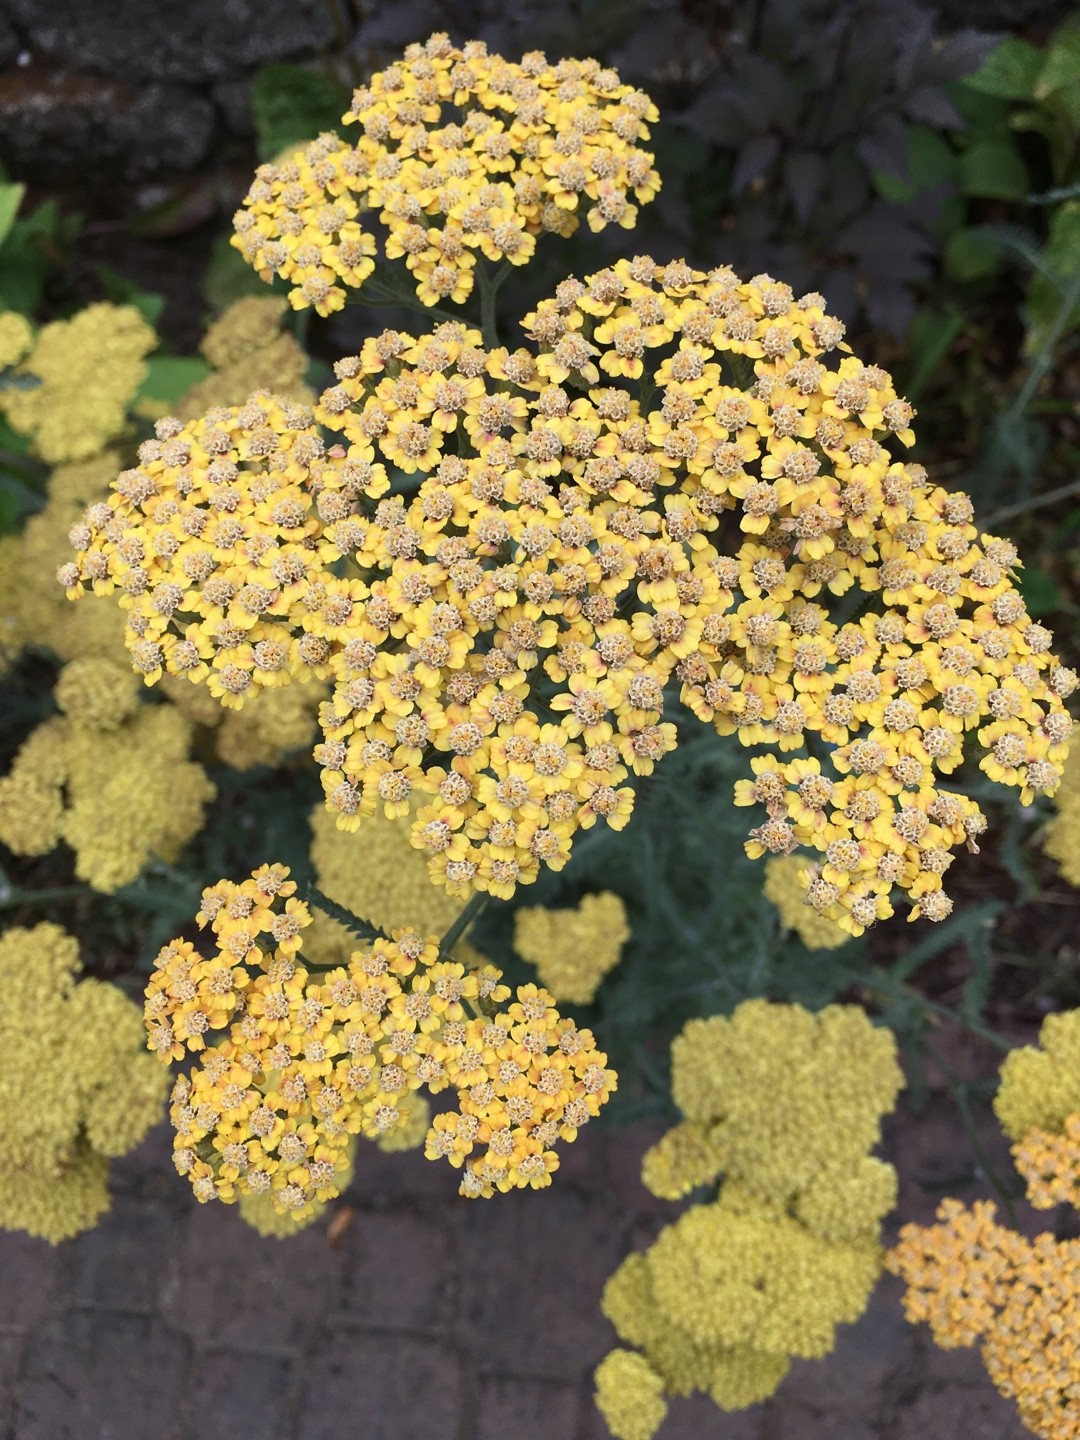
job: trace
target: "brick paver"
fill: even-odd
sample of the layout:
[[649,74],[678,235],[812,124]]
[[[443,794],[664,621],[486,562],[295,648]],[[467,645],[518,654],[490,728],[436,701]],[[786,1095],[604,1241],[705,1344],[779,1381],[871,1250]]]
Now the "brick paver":
[[[585,1131],[550,1190],[474,1202],[460,1200],[451,1168],[364,1147],[347,1203],[349,1221],[330,1244],[324,1223],[285,1242],[258,1237],[228,1207],[196,1205],[169,1164],[167,1136],[160,1132],[114,1169],[114,1209],[98,1229],[58,1249],[0,1230],[0,1440],[608,1440],[591,1400],[591,1369],[615,1339],[597,1304],[605,1278],[628,1250],[645,1245],[679,1208],[656,1200],[639,1184],[640,1155],[658,1131],[642,1124],[625,1131]],[[887,1276],[862,1321],[841,1331],[836,1353],[821,1363],[798,1362],[771,1404],[726,1416],[704,1397],[675,1402],[657,1440],[1021,1440],[1025,1433],[970,1351],[942,1352],[901,1320],[898,1283]],[[923,1187],[951,1179],[963,1165],[955,1118],[941,1098],[894,1127],[888,1143],[907,1171],[899,1211],[904,1218],[930,1219],[935,1202]]]

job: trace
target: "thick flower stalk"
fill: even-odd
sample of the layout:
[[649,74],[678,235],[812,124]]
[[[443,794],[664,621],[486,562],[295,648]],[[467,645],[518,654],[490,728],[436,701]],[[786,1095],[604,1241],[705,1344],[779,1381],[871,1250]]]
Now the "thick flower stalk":
[[484,349],[479,333],[449,322],[422,339],[388,331],[342,362],[314,413],[263,394],[185,426],[170,420],[71,536],[78,558],[60,571],[69,594],[121,592],[133,662],[147,680],[183,674],[235,707],[264,687],[313,678],[333,681],[317,755],[329,804],[346,828],[379,809],[396,816],[423,796],[412,831],[436,878],[459,896],[480,889],[502,896],[567,861],[575,832],[599,821],[621,828],[634,806],[633,784],[677,744],[676,704],[747,746],[766,746],[736,789],[736,803],[762,807],[747,846],[750,855],[805,853],[808,903],[855,934],[889,913],[898,888],[919,916],[942,920],[952,909],[941,883],[957,844],[973,845],[986,823],[974,801],[946,784],[977,737],[983,770],[1028,798],[1057,787],[1072,725],[1062,703],[1077,677],[1052,659],[1050,632],[1030,619],[1011,577],[1017,553],[1008,541],[977,535],[968,498],[932,487],[922,467],[895,459],[889,445],[911,443],[911,412],[884,371],[843,355],[842,325],[780,283],[638,258],[561,287],[524,322],[538,350]]
[[348,291],[363,285],[375,268],[377,220],[385,232],[382,251],[388,259],[404,258],[422,304],[464,301],[472,292],[478,260],[523,265],[533,256],[538,233],[571,235],[584,218],[594,232],[614,223],[630,228],[640,205],[652,199],[660,185],[651,154],[637,147],[658,115],[650,99],[595,61],[562,60],[552,66],[541,52],[529,53],[518,64],[488,53],[482,41],[457,48],[441,33],[406,49],[403,58],[356,91],[343,123],[362,131],[355,144],[329,133],[259,169],[235,223],[233,243],[266,282],[280,276],[290,284],[289,303],[327,315],[345,305]]
[[881,1115],[892,1108],[902,1082],[893,1038],[856,1007],[831,1006],[815,1016],[799,1007],[754,1000],[740,1005],[731,1017],[691,1021],[673,1045],[673,1093],[686,1118],[646,1154],[643,1167],[644,1184],[662,1198],[679,1199],[724,1177],[718,1200],[691,1207],[644,1252],[629,1255],[605,1287],[603,1307],[623,1342],[642,1351],[633,1370],[617,1350],[597,1370],[598,1402],[618,1440],[649,1440],[664,1412],[654,1401],[640,1413],[650,1416],[648,1426],[613,1393],[615,1378],[625,1371],[643,1393],[680,1395],[703,1389],[725,1410],[740,1409],[768,1398],[784,1378],[791,1357],[818,1358],[834,1348],[835,1327],[861,1315],[882,1266],[877,1230],[895,1200],[896,1172],[867,1152],[880,1138]]
[[79,979],[78,942],[55,924],[43,923],[31,928],[11,928],[0,939],[0,1226],[25,1230],[54,1244],[93,1226],[109,1206],[108,1161],[131,1150],[163,1114],[166,1080],[142,1048],[138,1008],[114,986],[92,978]]
[[438,941],[404,929],[352,952],[346,964],[311,972],[303,965],[302,942],[312,917],[283,866],[264,866],[240,885],[224,881],[205,891],[198,919],[214,933],[218,949],[205,959],[187,941],[174,941],[158,955],[144,1002],[149,1046],[165,1062],[194,1054],[199,1064],[175,1083],[170,1113],[175,1132],[174,1159],[200,1201],[268,1194],[276,1210],[306,1219],[314,1203],[337,1195],[349,1165],[351,1136],[380,1140],[410,1126],[422,1101],[416,1092],[456,1091],[456,1107],[436,1115],[427,1133],[425,1153],[462,1169],[461,1193],[469,1198],[547,1184],[559,1163],[555,1144],[572,1140],[605,1103],[617,1080],[590,1034],[556,1012],[546,991],[523,985],[512,995],[492,966],[472,970],[440,955]]

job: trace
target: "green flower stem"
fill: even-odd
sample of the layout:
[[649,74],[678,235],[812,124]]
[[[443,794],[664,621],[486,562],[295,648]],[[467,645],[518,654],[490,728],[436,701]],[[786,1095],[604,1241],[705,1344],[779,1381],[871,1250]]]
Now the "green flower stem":
[[496,305],[498,291],[510,274],[512,267],[509,261],[504,261],[494,272],[489,271],[482,259],[478,264],[475,271],[480,298],[481,314],[481,329],[485,345],[489,348],[497,348],[500,343],[497,320]]
[[86,885],[55,886],[34,891],[12,890],[5,893],[0,889],[0,909],[18,908],[23,905],[33,905],[49,903],[55,901],[87,896],[92,893]]
[[455,946],[485,907],[490,897],[486,893],[477,892],[469,900],[441,938],[439,944],[440,951],[448,956]]
[[931,1049],[934,1058],[945,1077],[949,1089],[978,1161],[989,1184],[1003,1204],[1012,1227],[1017,1228],[1017,1218],[1014,1202],[1019,1192],[1009,1186],[998,1176],[982,1141],[967,1095],[965,1086],[936,1049]]

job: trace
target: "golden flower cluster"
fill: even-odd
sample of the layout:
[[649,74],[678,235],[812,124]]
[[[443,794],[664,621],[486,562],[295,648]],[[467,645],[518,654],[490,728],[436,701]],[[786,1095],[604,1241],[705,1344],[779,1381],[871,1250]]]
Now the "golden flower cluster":
[[1063,878],[1071,885],[1080,886],[1080,754],[1072,752],[1067,760],[1061,785],[1055,796],[1055,815],[1047,827],[1044,847],[1045,853],[1058,862]]
[[472,1197],[549,1184],[559,1139],[570,1141],[602,1106],[616,1083],[590,1033],[558,1015],[547,992],[530,985],[511,993],[490,965],[471,972],[460,962],[441,957],[437,941],[403,929],[350,954],[347,964],[311,973],[303,964],[302,945],[311,917],[283,866],[264,866],[241,885],[223,881],[205,891],[198,920],[214,932],[217,948],[211,958],[202,958],[188,941],[174,941],[160,952],[146,993],[145,1012],[150,1047],[165,1063],[191,1052],[200,1062],[173,1089],[174,1159],[200,1201],[269,1193],[276,1209],[304,1220],[315,1202],[338,1194],[352,1136],[385,1137],[409,1124],[421,1085],[434,1094],[453,1088],[459,1107],[434,1116],[424,1152],[462,1169],[461,1194]]
[[773,855],[765,861],[763,894],[776,906],[783,929],[794,931],[808,948],[814,950],[838,948],[849,940],[849,935],[832,920],[816,912],[808,903],[804,863],[795,855]]
[[[77,558],[60,572],[69,593],[121,591],[133,663],[149,682],[166,672],[205,682],[230,707],[265,687],[314,678],[332,681],[317,752],[328,800],[345,828],[377,810],[402,816],[419,796],[412,841],[430,854],[431,874],[459,896],[479,888],[503,896],[566,860],[578,828],[625,824],[634,801],[629,777],[647,775],[676,742],[675,697],[702,721],[768,752],[754,757],[735,802],[765,808],[746,846],[751,855],[817,851],[805,874],[811,908],[854,934],[890,912],[897,887],[921,916],[942,920],[952,907],[941,886],[956,844],[973,844],[986,822],[972,799],[944,786],[975,731],[986,773],[1030,796],[1056,788],[1072,723],[1061,704],[1077,677],[1052,659],[1049,632],[1030,620],[1011,578],[1017,555],[1009,541],[977,536],[968,497],[931,487],[922,468],[893,458],[889,444],[911,442],[911,412],[884,371],[843,354],[842,325],[779,282],[637,258],[560,287],[524,321],[536,350],[483,349],[479,333],[449,322],[421,339],[389,330],[343,361],[314,412],[262,395],[184,426],[169,420],[72,536]],[[865,612],[841,624],[829,607],[857,586]],[[390,469],[418,486],[412,496],[390,493]]]
[[585,895],[575,908],[568,909],[522,908],[515,913],[514,946],[520,956],[536,966],[541,981],[558,999],[580,1004],[591,1003],[602,979],[619,961],[623,947],[631,933],[624,904],[620,897],[610,892]]
[[152,854],[171,862],[202,825],[205,809],[215,792],[202,767],[189,759],[193,726],[171,705],[140,705],[129,666],[93,657],[72,661],[61,670],[54,693],[62,714],[45,721],[23,742],[8,773],[0,779],[0,838],[16,855],[46,855],[64,840],[75,850],[75,874],[99,891],[110,893],[133,881]]
[[55,1243],[92,1226],[109,1206],[107,1182],[109,1159],[129,1152],[161,1116],[166,1086],[158,1068],[142,1049],[142,1030],[137,1007],[115,987],[92,978],[78,980],[78,942],[53,923],[43,923],[31,928],[11,928],[0,937],[0,1226],[24,1230]]
[[489,53],[481,41],[456,48],[444,34],[436,34],[356,91],[344,121],[363,131],[355,145],[329,133],[259,169],[235,223],[234,245],[266,282],[280,276],[290,284],[289,301],[297,309],[313,306],[323,316],[343,307],[347,290],[361,286],[375,268],[376,240],[369,225],[376,217],[386,229],[383,252],[388,259],[403,258],[422,303],[462,302],[471,294],[478,260],[522,265],[531,258],[538,233],[573,234],[584,215],[591,230],[634,225],[638,205],[653,199],[660,185],[651,154],[637,147],[658,115],[650,99],[593,60],[550,62],[538,51],[515,63]]
[[180,400],[175,412],[181,420],[193,420],[214,406],[243,404],[254,390],[272,389],[277,396],[304,403],[312,403],[315,395],[303,381],[310,362],[295,338],[281,329],[286,306],[284,299],[270,296],[243,298],[234,302],[210,325],[199,347],[214,372],[192,387]]
[[43,328],[16,375],[41,382],[29,388],[13,387],[0,390],[0,413],[19,434],[32,436],[35,452],[51,463],[86,459],[95,455],[124,428],[128,405],[147,374],[144,358],[157,344],[157,336],[135,307],[101,303],[87,307],[69,320],[54,321]]
[[1023,1046],[1010,1052],[1002,1066],[1001,1083],[993,1105],[1003,1128],[1013,1141],[1012,1152],[1017,1168],[1026,1181],[1029,1201],[1037,1208],[1048,1209],[1064,1202],[1080,1210],[1080,1008],[1047,1016],[1040,1029],[1039,1046]]
[[[881,1268],[878,1228],[895,1201],[896,1172],[867,1153],[880,1138],[880,1117],[893,1106],[902,1081],[891,1033],[877,1029],[857,1007],[831,1006],[814,1016],[800,1007],[754,1000],[742,1003],[731,1016],[691,1021],[673,1044],[673,1094],[685,1118],[644,1157],[643,1180],[662,1198],[677,1199],[724,1176],[718,1200],[689,1208],[645,1253],[630,1254],[608,1282],[602,1305],[624,1343],[638,1347],[663,1390],[676,1396],[706,1390],[723,1409],[741,1409],[771,1396],[787,1372],[790,1357],[819,1358],[834,1347],[836,1324],[854,1321],[862,1313]],[[598,1374],[598,1402],[618,1440],[649,1440],[656,1426],[635,1431],[633,1417],[604,1400],[613,1376]]]
[[996,1222],[994,1204],[979,1201],[970,1209],[950,1198],[942,1203],[935,1227],[905,1226],[886,1260],[887,1267],[907,1283],[903,1309],[910,1322],[928,1322],[936,1343],[946,1349],[979,1343],[988,1374],[1001,1393],[1015,1400],[1022,1424],[1043,1440],[1075,1440],[1080,1434],[1080,1240],[1058,1241],[1047,1232],[1030,1240]]

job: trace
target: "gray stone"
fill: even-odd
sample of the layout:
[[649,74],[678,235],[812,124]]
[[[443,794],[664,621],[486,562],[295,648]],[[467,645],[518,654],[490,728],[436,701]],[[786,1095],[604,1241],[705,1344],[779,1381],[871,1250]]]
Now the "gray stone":
[[287,1402],[292,1366],[286,1359],[229,1352],[199,1356],[195,1364],[191,1412],[197,1419],[197,1440],[286,1440],[290,1430]]
[[75,1303],[82,1306],[124,1310],[153,1310],[158,1302],[168,1263],[172,1219],[164,1208],[120,1196],[99,1226],[73,1241],[71,1286]]
[[0,132],[3,136],[4,159],[13,174],[52,185],[110,174],[133,180],[165,170],[189,170],[206,155],[217,123],[209,100],[172,84],[153,83],[137,86],[37,63],[0,74]]
[[44,1241],[19,1232],[0,1229],[0,1332],[8,1331],[23,1332],[48,1313],[57,1291],[61,1275],[63,1253]]
[[435,1331],[439,1327],[448,1279],[449,1251],[448,1238],[444,1228],[413,1216],[364,1212],[355,1216],[343,1243],[346,1272],[345,1316],[350,1321],[374,1331]]
[[9,14],[31,48],[59,61],[129,81],[171,80],[196,83],[244,71],[259,64],[323,46],[334,37],[328,6],[321,0],[188,0],[183,4],[162,4],[160,0],[109,0],[108,5],[81,0],[6,0]]
[[234,1348],[289,1354],[306,1347],[335,1308],[342,1258],[329,1247],[321,1224],[284,1239],[260,1236],[240,1219],[234,1208],[211,1203],[192,1212],[180,1250],[175,1291],[168,1296],[166,1312],[171,1321],[205,1348]]
[[483,1382],[475,1440],[546,1440],[575,1434],[579,1399],[573,1387],[526,1379],[493,1377]]
[[102,1315],[75,1311],[35,1333],[27,1347],[24,1378],[18,1396],[12,1433],[15,1440],[140,1440],[181,1440],[180,1404],[186,1380],[188,1346],[158,1321],[136,1316],[113,1315],[104,1320]]
[[[345,1434],[363,1436],[363,1440],[454,1440],[458,1434],[462,1399],[462,1375],[456,1358],[446,1349],[432,1341],[351,1334],[343,1330],[318,1349],[307,1370],[307,1390],[301,1402],[298,1440],[342,1440]],[[354,1417],[344,1429],[343,1417]]]
[[967,1440],[1029,1440],[1029,1432],[1019,1423],[1014,1406],[994,1389],[988,1379],[982,1386],[969,1388],[956,1387],[927,1389],[901,1411],[894,1440],[954,1440],[957,1436]]
[[540,1195],[516,1191],[492,1201],[472,1201],[463,1213],[459,1253],[460,1298],[457,1331],[480,1372],[527,1375],[539,1378],[578,1380],[591,1371],[607,1348],[607,1327],[599,1313],[600,1291],[620,1259],[612,1219],[600,1203],[587,1203],[556,1185]]

